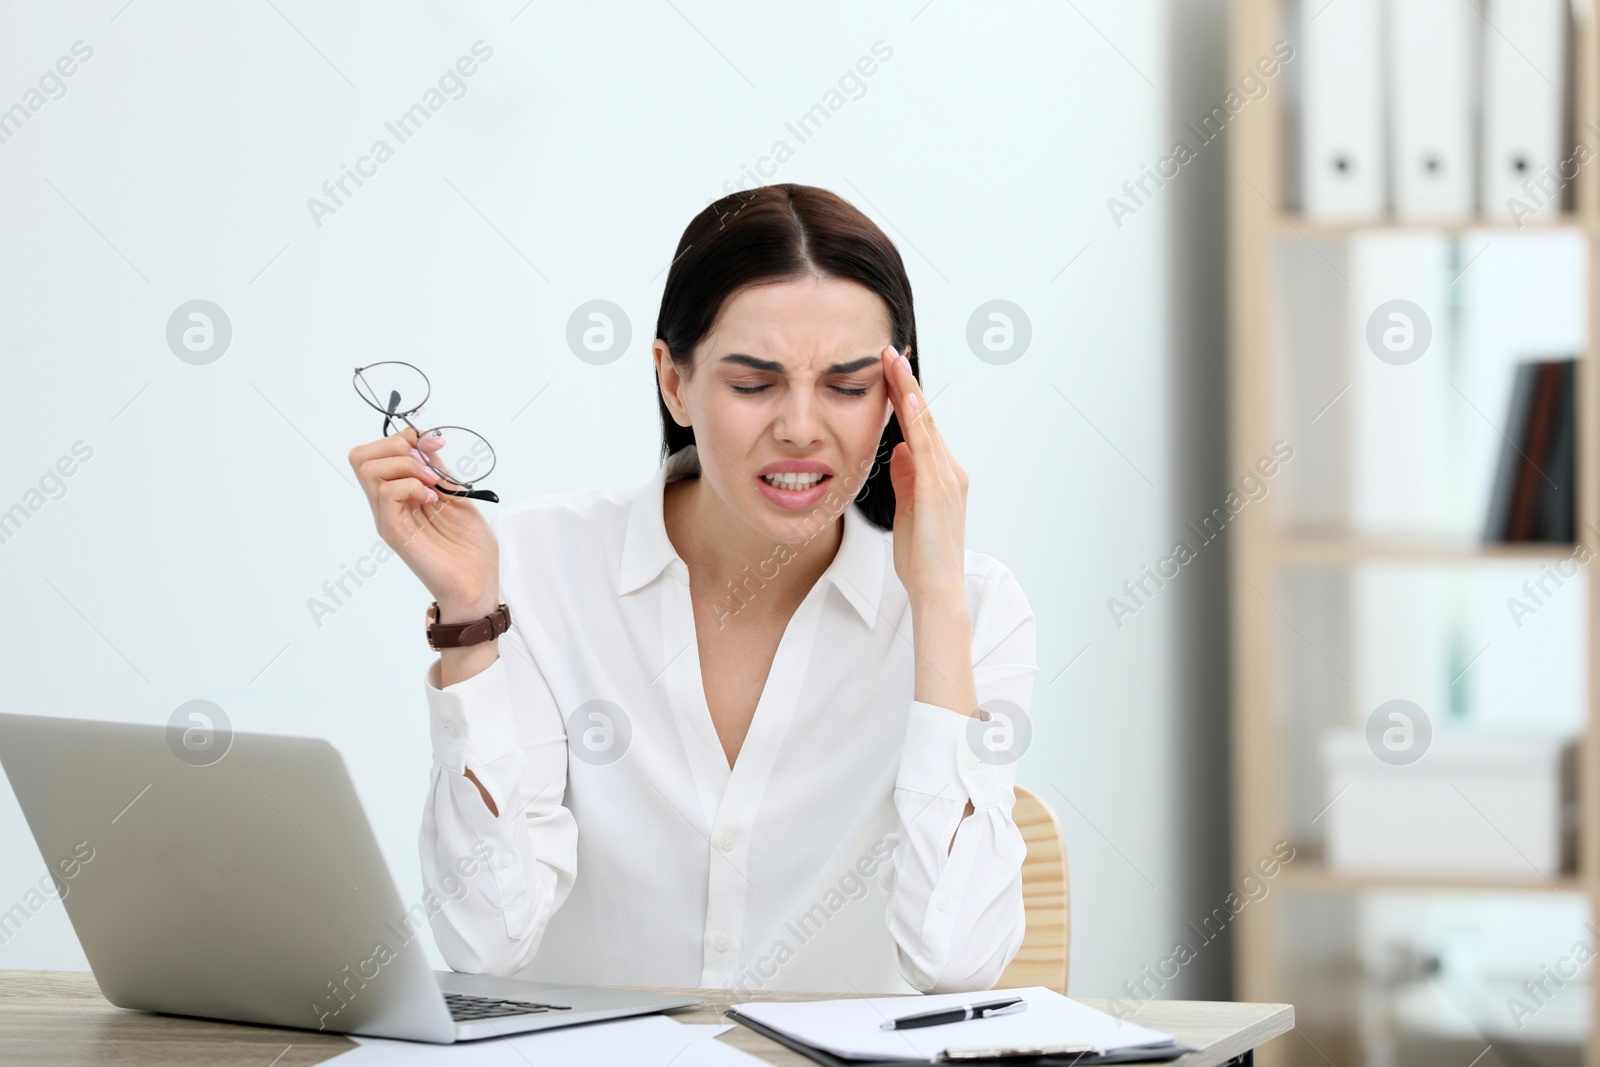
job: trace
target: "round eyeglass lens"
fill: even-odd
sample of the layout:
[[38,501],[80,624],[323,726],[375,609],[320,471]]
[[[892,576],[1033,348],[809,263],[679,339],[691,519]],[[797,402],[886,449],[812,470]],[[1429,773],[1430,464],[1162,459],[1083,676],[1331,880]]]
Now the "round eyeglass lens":
[[357,372],[354,379],[355,388],[364,400],[375,409],[386,414],[410,414],[422,407],[429,394],[428,382],[420,370],[406,363],[390,361],[373,364]]
[[425,446],[421,448],[423,455],[430,457],[430,465],[449,483],[460,486],[468,486],[487,477],[495,464],[495,454],[485,439],[472,431],[458,426],[445,426],[423,432],[423,438],[443,439],[443,446],[435,450]]

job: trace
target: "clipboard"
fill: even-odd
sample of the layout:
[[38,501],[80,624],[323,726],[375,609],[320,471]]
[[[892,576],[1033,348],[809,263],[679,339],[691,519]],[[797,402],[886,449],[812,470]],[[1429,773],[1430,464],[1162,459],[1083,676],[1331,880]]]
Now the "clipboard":
[[925,1067],[929,1065],[966,1064],[978,1067],[1088,1067],[1092,1065],[1172,1061],[1195,1050],[1176,1041],[1168,1045],[1136,1047],[1107,1052],[1084,1051],[1067,1053],[1024,1053],[983,1058],[872,1060],[845,1058],[807,1044],[753,1019],[742,1016],[734,1006],[723,1013],[726,1017],[826,1067]]

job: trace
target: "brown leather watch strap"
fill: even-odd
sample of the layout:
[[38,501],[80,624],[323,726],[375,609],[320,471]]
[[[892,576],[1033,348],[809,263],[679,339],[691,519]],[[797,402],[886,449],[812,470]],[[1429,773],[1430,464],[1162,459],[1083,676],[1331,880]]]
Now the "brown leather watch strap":
[[435,600],[428,609],[426,634],[430,649],[437,651],[452,648],[466,647],[495,639],[509,628],[511,619],[508,606],[501,602],[495,612],[483,618],[465,624],[442,624],[438,622],[439,606]]

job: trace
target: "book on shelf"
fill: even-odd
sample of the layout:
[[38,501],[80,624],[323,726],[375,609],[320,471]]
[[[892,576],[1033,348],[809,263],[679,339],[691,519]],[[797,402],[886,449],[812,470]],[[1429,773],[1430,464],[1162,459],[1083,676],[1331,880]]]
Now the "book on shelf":
[[1492,543],[1541,542],[1572,542],[1576,534],[1576,359],[1526,361],[1517,366],[1485,529],[1485,540]]

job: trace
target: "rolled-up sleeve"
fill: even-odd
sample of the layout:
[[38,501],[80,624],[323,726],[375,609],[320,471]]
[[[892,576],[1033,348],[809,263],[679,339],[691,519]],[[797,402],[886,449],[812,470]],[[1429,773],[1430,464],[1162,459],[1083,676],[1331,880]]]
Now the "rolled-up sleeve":
[[[924,993],[957,992],[992,988],[1021,945],[1025,928],[1021,875],[1026,847],[1012,816],[1016,765],[1030,733],[1026,720],[1037,668],[1035,619],[1028,601],[1009,570],[999,568],[985,582],[973,618],[974,679],[979,705],[996,717],[984,722],[947,708],[913,700],[894,793],[901,834],[892,857],[894,875],[888,920],[903,978]],[[962,818],[969,799],[974,813]]]
[[[430,666],[425,682],[433,756],[430,786],[419,839],[424,885],[437,894],[441,907],[429,909],[431,926],[445,961],[456,971],[510,976],[534,959],[548,922],[570,893],[576,875],[577,825],[564,803],[567,768],[566,730],[556,700],[527,647],[513,612],[513,626],[498,638],[500,658],[477,675],[440,689],[438,660]],[[493,799],[499,814],[492,814],[473,782],[464,776],[470,768]]]

